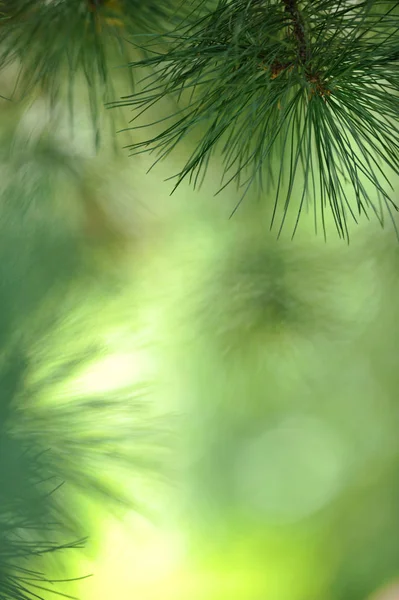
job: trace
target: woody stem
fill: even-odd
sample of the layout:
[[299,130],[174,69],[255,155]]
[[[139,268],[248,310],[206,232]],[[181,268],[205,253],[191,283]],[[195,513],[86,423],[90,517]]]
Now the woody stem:
[[305,33],[305,24],[302,16],[298,6],[297,0],[283,0],[283,4],[285,5],[285,11],[291,16],[293,23],[293,33],[298,43],[298,52],[301,64],[306,64],[308,56],[308,46]]

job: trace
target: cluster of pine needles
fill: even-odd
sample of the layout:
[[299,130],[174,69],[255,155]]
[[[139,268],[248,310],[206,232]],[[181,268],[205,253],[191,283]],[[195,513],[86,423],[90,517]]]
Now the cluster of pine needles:
[[[71,579],[58,580],[50,579],[46,572],[37,570],[38,566],[48,554],[59,558],[66,551],[84,548],[85,539],[74,538],[72,534],[67,535],[65,524],[59,520],[60,516],[55,509],[53,494],[57,494],[57,487],[54,483],[54,474],[50,474],[48,467],[49,458],[43,452],[33,451],[32,446],[24,448],[24,440],[7,436],[3,431],[0,435],[0,451],[7,456],[7,466],[4,460],[0,460],[0,597],[5,600],[29,600],[42,597],[42,592],[48,592],[65,597],[71,597],[61,592],[60,584],[71,583]],[[49,566],[45,560],[44,565]]]
[[[392,218],[397,209],[392,192],[394,188],[387,173],[399,174],[398,94],[399,90],[399,3],[395,2],[331,0],[233,0],[220,0],[216,10],[164,37],[165,51],[154,50],[152,56],[131,64],[133,69],[151,68],[154,72],[143,79],[141,92],[123,98],[117,105],[133,107],[136,119],[170,93],[182,100],[180,110],[164,119],[161,130],[150,138],[145,137],[131,146],[132,153],[156,152],[160,161],[191,133],[198,137],[194,149],[176,178],[175,188],[187,177],[195,186],[200,185],[215,150],[220,150],[224,166],[221,190],[234,181],[242,192],[242,199],[254,183],[274,196],[272,222],[276,219],[278,205],[282,204],[280,232],[292,201],[298,208],[294,232],[303,209],[313,206],[315,226],[321,221],[325,233],[326,210],[330,209],[339,234],[348,239],[348,216],[356,221],[361,214],[374,213],[383,225],[385,208]],[[141,123],[132,125],[132,129],[144,127]]]
[[[241,194],[237,208],[251,187],[266,196],[272,208],[271,225],[280,219],[279,234],[294,204],[297,215],[292,228],[295,234],[301,212],[312,210],[316,229],[321,225],[326,236],[326,214],[331,214],[338,233],[343,239],[349,239],[348,220],[373,213],[383,226],[387,215],[394,224],[396,207],[392,177],[399,175],[398,112],[399,3],[395,0],[193,0],[183,3],[179,0],[53,0],[16,0],[3,3],[3,16],[0,22],[0,68],[18,60],[21,66],[16,87],[26,96],[39,89],[44,90],[54,104],[65,87],[70,116],[75,115],[75,80],[81,76],[85,79],[97,148],[100,144],[101,106],[123,109],[128,105],[135,113],[129,126],[122,129],[133,131],[134,140],[129,146],[132,153],[156,152],[156,164],[182,143],[189,142],[195,146],[180,170],[171,178],[176,180],[173,190],[186,178],[197,188],[202,182],[210,162],[217,152],[223,161],[223,175],[218,192],[234,182]],[[179,107],[165,118],[151,118],[145,123],[135,121],[164,98],[175,98]],[[118,100],[114,83],[117,72],[126,74],[130,92]],[[139,70],[146,72],[138,85]]]
[[[24,100],[38,93],[45,93],[49,100],[49,105],[52,110],[63,96],[67,99],[72,128],[76,107],[76,92],[82,79],[85,83],[95,138],[95,145],[99,148],[101,137],[101,106],[116,96],[115,78],[121,65],[126,65],[130,56],[126,38],[165,30],[166,24],[177,18],[175,14],[178,7],[175,0],[60,0],[4,0],[0,5],[0,68],[19,64],[12,99]],[[130,89],[134,89],[134,77],[124,68],[124,82]]]
[[[45,133],[36,141],[19,126],[1,135],[0,166],[3,174],[0,189],[0,466],[0,600],[30,600],[47,597],[46,591],[66,596],[63,583],[71,582],[67,567],[71,550],[82,549],[91,527],[80,499],[87,499],[119,515],[121,510],[142,509],[132,490],[137,479],[160,474],[162,464],[164,431],[160,432],[162,424],[152,417],[147,384],[141,381],[105,392],[91,392],[74,383],[81,374],[110,351],[89,318],[88,312],[95,320],[100,301],[103,309],[110,297],[110,282],[104,274],[100,276],[97,264],[90,252],[91,244],[84,241],[78,219],[70,218],[63,201],[67,199],[73,215],[72,202],[79,200],[80,176],[73,159],[59,149],[58,141]],[[61,568],[68,576],[57,581],[48,576],[54,566],[57,572]],[[121,489],[120,476],[131,473],[126,489]]]

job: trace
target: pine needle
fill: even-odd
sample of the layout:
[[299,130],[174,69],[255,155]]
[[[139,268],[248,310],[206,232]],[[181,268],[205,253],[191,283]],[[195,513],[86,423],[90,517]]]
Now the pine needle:
[[[202,180],[211,156],[218,150],[223,157],[224,173],[220,191],[233,181],[244,196],[256,182],[262,190],[265,180],[267,193],[274,194],[274,216],[281,205],[283,214],[279,229],[283,227],[290,205],[295,201],[299,207],[294,233],[304,206],[312,202],[325,231],[326,209],[330,211],[340,236],[348,240],[347,220],[371,213],[384,223],[383,205],[391,216],[397,210],[388,173],[399,174],[399,150],[398,103],[399,81],[398,61],[399,3],[394,1],[388,6],[383,2],[336,0],[220,0],[215,10],[165,37],[166,50],[131,64],[132,69],[151,68],[155,73],[137,93],[125,97],[110,106],[132,106],[134,113],[131,130],[154,126],[154,122],[137,125],[133,122],[170,93],[180,100],[181,109],[165,119],[159,132],[129,146],[132,154],[155,152],[160,160],[166,158],[180,142],[193,134],[199,142],[176,176],[173,191],[186,179],[196,187]],[[276,164],[281,171],[275,184]]]

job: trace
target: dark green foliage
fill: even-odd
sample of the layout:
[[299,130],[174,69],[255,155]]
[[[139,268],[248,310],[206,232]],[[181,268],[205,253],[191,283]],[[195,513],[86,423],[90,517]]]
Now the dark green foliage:
[[[124,489],[120,484],[121,473],[130,474],[131,482],[138,476],[145,474],[152,476],[161,472],[163,451],[167,433],[166,424],[151,415],[150,388],[143,383],[102,393],[79,393],[59,394],[59,386],[69,381],[86,365],[93,361],[93,356],[101,356],[98,349],[88,346],[81,356],[75,351],[69,359],[67,354],[52,364],[46,349],[41,355],[41,347],[36,347],[36,357],[32,359],[32,372],[43,370],[44,376],[27,385],[23,395],[20,399],[21,409],[17,417],[15,427],[16,431],[25,433],[32,442],[44,448],[48,446],[52,448],[52,468],[66,480],[73,489],[83,492],[88,498],[101,502],[104,508],[147,508],[137,504],[137,499],[132,497],[132,484]],[[61,508],[66,522],[74,524],[75,530],[79,525],[79,518],[65,503]],[[55,400],[42,404],[41,399],[52,396]]]
[[[12,430],[15,419],[18,397],[23,392],[29,364],[28,357],[22,346],[11,342],[9,337],[5,337],[3,328],[0,368],[0,578],[0,599],[5,600],[27,600],[33,598],[42,598],[41,593],[54,584],[47,576],[32,567],[32,560],[36,565],[41,561],[48,566],[45,559],[47,555],[55,555],[59,561],[64,557],[64,550],[81,548],[83,541],[76,538],[70,526],[70,521],[63,521],[63,515],[58,509],[57,488],[64,482],[57,478],[52,467],[51,449],[36,444],[24,434],[17,436]],[[62,595],[54,586],[51,592]],[[15,328],[15,321],[11,320],[11,327]]]
[[233,180],[245,195],[248,189],[256,182],[274,196],[273,224],[281,208],[282,212],[280,230],[284,223],[289,205],[295,203],[299,217],[304,207],[313,206],[315,227],[321,222],[324,231],[327,211],[331,212],[339,234],[348,239],[347,219],[372,212],[384,223],[384,207],[390,215],[396,209],[387,170],[399,175],[398,114],[399,73],[398,68],[399,26],[398,3],[337,0],[297,1],[281,0],[221,0],[215,10],[165,37],[163,42],[169,46],[165,52],[154,51],[153,55],[131,64],[134,69],[141,67],[154,69],[140,92],[123,98],[116,106],[133,106],[137,117],[170,93],[181,99],[181,109],[173,115],[160,132],[132,145],[132,154],[157,151],[160,161],[192,132],[198,141],[192,154],[178,174],[175,188],[187,177],[195,186],[200,184],[216,148],[220,149],[224,163],[224,173],[221,190]]
[[[89,499],[101,499],[103,507],[133,507],[132,485],[122,490],[116,485],[122,472],[133,465],[137,474],[155,472],[161,464],[162,424],[153,420],[149,400],[142,400],[147,386],[139,384],[107,394],[89,394],[84,390],[66,393],[65,386],[106,350],[97,330],[93,331],[87,315],[100,306],[92,298],[100,296],[102,307],[110,295],[106,273],[100,275],[91,254],[91,245],[83,240],[79,196],[82,186],[81,173],[74,158],[61,151],[54,140],[44,135],[38,140],[14,131],[2,139],[0,162],[2,177],[0,195],[0,600],[25,600],[42,597],[40,592],[51,585],[53,594],[62,592],[61,582],[50,582],[48,576],[51,556],[61,565],[65,559],[63,549],[83,547],[79,539],[86,536],[90,526],[85,522],[83,509],[77,508],[76,494],[82,493]],[[39,558],[45,575],[35,571]]]
[[[61,583],[67,583],[60,581],[52,581],[42,573],[31,568],[29,561],[35,560],[36,564],[48,554],[56,554],[59,561],[64,557],[64,551],[82,548],[83,540],[75,540],[59,534],[65,531],[63,525],[54,520],[59,515],[53,515],[52,494],[57,492],[44,485],[42,478],[46,470],[41,463],[38,456],[26,451],[20,441],[1,437],[0,483],[2,491],[0,498],[0,597],[4,600],[22,600],[34,598],[42,598],[42,592],[47,590],[54,594],[63,596]],[[7,455],[7,470],[4,459]]]
[[54,184],[68,163],[66,155],[61,159],[61,152],[51,152],[51,142],[43,140],[37,144],[29,143],[27,138],[21,139],[14,135],[3,135],[1,147],[1,166],[2,170],[0,224],[0,345],[1,349],[0,368],[0,597],[5,600],[22,600],[41,597],[41,592],[52,584],[46,576],[32,568],[31,559],[46,561],[45,556],[53,554],[62,559],[64,549],[81,547],[81,543],[58,510],[58,493],[53,491],[63,481],[52,468],[52,456],[50,447],[38,444],[22,430],[18,436],[14,430],[20,398],[24,393],[31,360],[29,345],[33,329],[45,335],[49,319],[33,324],[32,320],[40,316],[39,309],[49,296],[59,293],[63,283],[79,271],[79,241],[57,210],[54,200]]
[[62,584],[51,580],[42,573],[32,568],[32,559],[37,565],[41,560],[46,566],[45,555],[56,555],[59,561],[63,558],[65,550],[82,548],[83,540],[76,539],[67,527],[67,523],[62,522],[54,498],[57,494],[57,488],[62,482],[58,481],[49,467],[51,463],[51,453],[40,451],[31,444],[26,445],[26,439],[10,435],[8,431],[9,420],[4,419],[4,409],[10,400],[14,400],[13,391],[10,387],[6,388],[6,379],[13,386],[22,384],[24,367],[15,354],[10,365],[1,364],[0,379],[2,387],[1,402],[0,447],[0,597],[4,600],[27,600],[33,598],[41,598],[41,592],[47,590],[58,595],[62,595],[59,584],[55,589],[53,583]]
[[[13,0],[3,2],[3,18],[0,22],[0,68],[19,60],[20,70],[16,87],[17,97],[30,97],[37,91],[46,92],[53,107],[60,97],[68,98],[72,120],[76,110],[76,87],[81,77],[85,80],[97,146],[100,138],[100,113],[102,104],[115,97],[115,83],[116,67],[125,66],[130,56],[125,42],[126,36],[164,31],[168,21],[173,20],[176,10],[176,2],[170,0],[60,0]],[[131,85],[133,81],[125,68],[127,85]]]

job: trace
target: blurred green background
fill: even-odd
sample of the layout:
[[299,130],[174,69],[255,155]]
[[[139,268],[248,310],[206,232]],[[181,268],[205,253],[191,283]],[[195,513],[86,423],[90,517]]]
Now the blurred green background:
[[[228,218],[239,197],[231,188],[213,198],[221,173],[216,155],[200,192],[183,184],[172,197],[165,178],[176,171],[180,156],[167,160],[147,174],[152,157],[129,158],[123,150],[116,155],[105,143],[97,156],[91,145],[90,120],[83,103],[75,115],[75,139],[68,137],[68,119],[61,113],[52,121],[40,97],[32,105],[12,106],[2,100],[1,129],[3,135],[1,244],[3,314],[11,315],[2,324],[3,346],[22,337],[34,359],[23,394],[20,430],[39,437],[58,452],[59,461],[75,463],[67,504],[81,519],[90,535],[87,550],[66,555],[63,566],[71,577],[93,573],[94,577],[63,586],[61,591],[88,600],[364,600],[399,578],[399,456],[398,433],[399,246],[389,222],[383,231],[375,221],[352,225],[350,246],[338,239],[331,219],[327,241],[314,234],[313,216],[304,214],[294,241],[288,223],[279,241],[269,227],[271,210],[266,197],[249,196],[232,219]],[[106,482],[127,496],[132,492],[138,506],[109,515],[105,499],[76,489],[101,469]],[[135,452],[136,465],[118,470],[108,463],[111,445],[128,441]],[[95,393],[110,398],[132,387],[140,410],[129,399],[106,408],[84,405]],[[167,434],[162,446],[162,468],[141,468],[158,461],[150,430],[159,425]],[[92,438],[103,435],[108,426],[111,441],[102,455],[90,446]],[[76,359],[79,365],[52,379],[54,365]],[[100,342],[102,352],[77,360]],[[190,152],[190,141],[179,148],[181,158]]]

